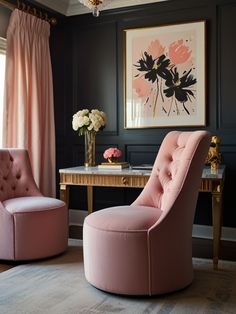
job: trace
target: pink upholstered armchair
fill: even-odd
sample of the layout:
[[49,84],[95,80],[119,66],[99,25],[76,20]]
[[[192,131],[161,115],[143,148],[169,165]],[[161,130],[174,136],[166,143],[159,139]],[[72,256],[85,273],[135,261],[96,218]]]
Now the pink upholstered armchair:
[[0,149],[0,259],[9,260],[28,260],[49,257],[60,253],[66,250],[68,237],[67,209],[65,203],[59,200],[43,196],[38,189],[33,178],[29,159],[27,151],[22,149]]
[[96,287],[109,292],[132,295],[149,295],[165,293],[184,288],[191,283],[193,278],[192,257],[192,229],[201,175],[210,142],[210,135],[206,131],[184,132],[173,131],[167,134],[160,148],[149,180],[139,197],[129,206],[114,207],[95,212],[86,217],[84,224],[84,258],[85,274],[88,281]]

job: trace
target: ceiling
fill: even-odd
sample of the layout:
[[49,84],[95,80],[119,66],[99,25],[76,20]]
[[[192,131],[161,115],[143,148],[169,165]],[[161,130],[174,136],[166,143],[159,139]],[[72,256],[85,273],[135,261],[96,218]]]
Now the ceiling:
[[[51,9],[67,16],[68,16],[83,14],[91,12],[84,5],[79,2],[79,0],[34,0],[37,2]],[[107,5],[102,9],[105,10],[118,8],[130,6],[139,5],[164,1],[168,1],[166,0],[109,0]]]

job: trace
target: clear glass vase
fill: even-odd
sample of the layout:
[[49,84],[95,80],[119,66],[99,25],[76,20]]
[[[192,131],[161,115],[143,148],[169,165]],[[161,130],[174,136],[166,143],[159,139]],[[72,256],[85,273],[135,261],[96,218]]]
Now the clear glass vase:
[[85,134],[85,164],[84,162],[85,167],[93,167],[96,165],[95,158],[95,148],[96,132],[92,131],[86,131]]

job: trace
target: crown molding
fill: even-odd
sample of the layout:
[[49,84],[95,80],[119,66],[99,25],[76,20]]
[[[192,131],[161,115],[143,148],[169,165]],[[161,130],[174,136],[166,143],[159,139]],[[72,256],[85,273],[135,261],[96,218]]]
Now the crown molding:
[[[92,12],[77,0],[35,0],[39,3],[49,8],[67,16],[79,15],[88,13]],[[164,1],[168,1],[166,0],[111,0],[102,10],[106,10],[119,8],[138,5],[143,5],[147,4],[160,2]]]

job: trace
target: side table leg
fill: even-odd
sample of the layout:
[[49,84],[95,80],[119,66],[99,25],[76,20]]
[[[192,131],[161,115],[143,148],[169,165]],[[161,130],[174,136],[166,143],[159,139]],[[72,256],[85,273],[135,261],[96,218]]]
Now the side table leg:
[[88,214],[91,214],[93,211],[93,186],[87,186],[87,200],[88,210]]
[[65,202],[67,207],[68,213],[67,217],[68,221],[68,237],[70,237],[69,219],[69,194],[70,186],[69,186],[65,184],[61,184],[60,187],[60,199]]
[[65,184],[61,184],[60,187],[60,199],[66,203],[67,205],[68,210],[69,208],[69,192],[70,188],[69,186]]
[[218,268],[218,264],[220,248],[221,231],[222,221],[222,194],[220,193],[214,193],[213,191],[212,196],[212,208],[213,228],[213,268],[217,270]]

